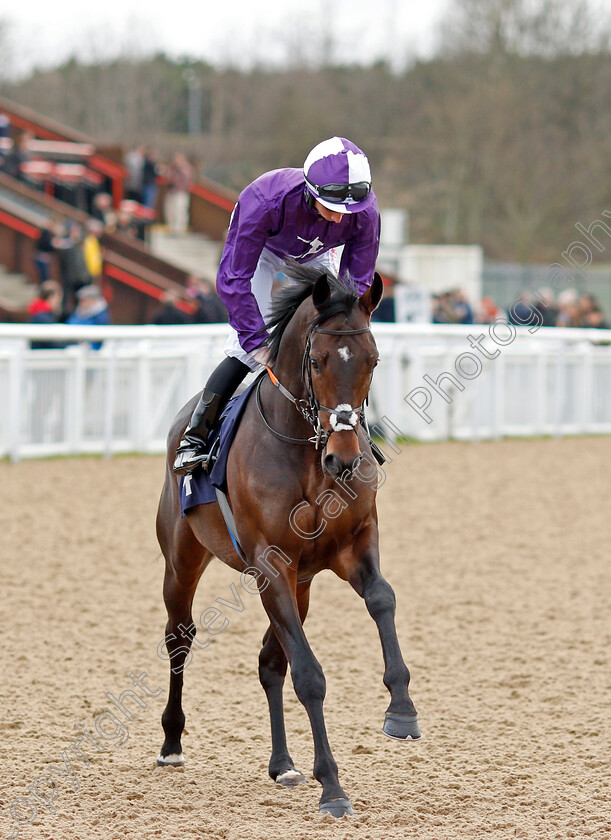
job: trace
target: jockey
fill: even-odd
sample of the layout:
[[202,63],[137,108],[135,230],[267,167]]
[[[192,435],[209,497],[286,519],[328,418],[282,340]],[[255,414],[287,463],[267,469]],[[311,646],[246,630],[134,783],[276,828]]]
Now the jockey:
[[[217,277],[217,290],[228,311],[231,332],[224,349],[226,356],[209,378],[178,448],[173,469],[179,475],[191,473],[200,465],[207,470],[206,438],[228,401],[247,374],[266,364],[268,357],[265,321],[270,312],[272,287],[277,273],[294,261],[330,270],[341,277],[350,277],[361,295],[372,282],[379,245],[380,219],[367,157],[357,146],[345,138],[334,137],[317,144],[306,159],[303,168],[278,169],[265,173],[243,190],[233,211]],[[333,248],[344,245],[339,269]]]

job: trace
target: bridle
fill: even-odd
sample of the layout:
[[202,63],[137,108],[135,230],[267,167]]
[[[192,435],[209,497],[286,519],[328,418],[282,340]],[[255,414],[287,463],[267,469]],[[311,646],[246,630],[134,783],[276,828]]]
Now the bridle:
[[[371,331],[369,326],[357,329],[345,330],[337,330],[325,329],[318,326],[310,326],[302,360],[301,371],[302,379],[305,383],[308,396],[304,399],[298,399],[281,383],[268,365],[266,369],[270,380],[283,396],[290,401],[304,418],[314,428],[314,435],[309,438],[294,438],[283,434],[274,429],[265,418],[261,404],[260,389],[264,377],[259,380],[256,390],[256,402],[259,413],[267,429],[276,437],[285,442],[304,445],[313,443],[316,449],[327,444],[329,437],[336,431],[352,429],[356,432],[359,417],[364,418],[364,407],[368,398],[357,408],[348,407],[343,411],[340,406],[333,408],[322,405],[316,396],[313,385],[311,359],[310,353],[313,333],[329,335],[354,335],[363,334]],[[320,410],[329,413],[332,428],[328,431],[323,428],[319,415]]]

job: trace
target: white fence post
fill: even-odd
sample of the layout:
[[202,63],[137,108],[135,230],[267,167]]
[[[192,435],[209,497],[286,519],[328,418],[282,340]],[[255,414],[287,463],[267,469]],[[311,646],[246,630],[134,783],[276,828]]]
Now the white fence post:
[[20,459],[21,435],[23,423],[23,401],[22,397],[24,376],[24,363],[26,348],[26,341],[21,341],[15,346],[10,358],[9,369],[9,391],[8,450],[11,461],[16,462]]
[[104,455],[108,458],[112,455],[113,443],[114,417],[116,386],[117,352],[116,342],[111,340],[107,344],[108,363],[107,372],[105,401],[104,424]]
[[590,417],[593,407],[592,393],[593,383],[593,353],[594,349],[592,344],[580,344],[580,351],[583,368],[581,378],[582,387],[580,421],[581,432],[585,434],[591,429]]
[[136,412],[135,447],[137,451],[148,451],[151,438],[151,419],[153,412],[151,396],[151,365],[150,361],[151,355],[151,346],[149,340],[143,340],[138,343],[137,380],[136,388],[137,400]]
[[555,377],[554,412],[554,437],[560,439],[563,435],[562,420],[566,391],[566,347],[565,343],[561,341],[556,352]]

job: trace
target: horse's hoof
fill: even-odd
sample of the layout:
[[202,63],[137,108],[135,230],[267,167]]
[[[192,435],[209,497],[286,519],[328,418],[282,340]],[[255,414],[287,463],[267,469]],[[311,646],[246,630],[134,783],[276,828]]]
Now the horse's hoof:
[[395,740],[408,741],[419,741],[422,737],[418,724],[417,715],[407,715],[388,713],[387,712],[382,732],[388,737]]
[[172,754],[165,756],[159,755],[157,758],[157,766],[163,767],[168,766],[176,767],[180,767],[184,766],[185,762],[184,757],[182,753],[178,754]]
[[341,798],[328,801],[319,805],[319,812],[322,814],[330,814],[336,818],[340,818],[346,815],[350,816],[355,814],[349,799],[345,798]]
[[305,776],[297,770],[291,769],[279,775],[275,778],[275,783],[282,786],[292,787],[307,783]]

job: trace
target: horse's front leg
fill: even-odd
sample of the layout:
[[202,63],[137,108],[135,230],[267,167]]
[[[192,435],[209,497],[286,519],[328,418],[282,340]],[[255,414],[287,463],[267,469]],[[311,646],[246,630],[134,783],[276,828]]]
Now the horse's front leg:
[[305,708],[311,723],[315,754],[313,773],[323,788],[318,810],[322,813],[329,813],[336,817],[354,813],[349,799],[339,783],[337,766],[329,745],[323,711],[323,703],[326,692],[326,681],[321,667],[311,649],[304,632],[296,601],[294,579],[282,575],[269,582],[261,594],[262,602],[269,616],[272,627],[290,665],[292,679],[296,695]]
[[395,615],[396,601],[393,589],[381,574],[379,567],[379,559],[377,526],[373,525],[361,534],[355,553],[355,563],[348,577],[350,583],[358,594],[363,598],[369,612],[377,626],[381,642],[385,667],[383,680],[392,697],[386,713],[383,731],[388,737],[400,740],[419,740],[421,736],[417,718],[417,713],[408,691],[410,674],[402,656],[395,626]]
[[[304,775],[296,769],[287,747],[283,705],[283,688],[287,667],[287,659],[271,625],[264,637],[259,659],[259,675],[261,684],[266,694],[269,706],[272,743],[272,753],[269,764],[269,774],[276,783],[283,786],[294,786],[307,783]],[[310,581],[297,586],[297,601],[300,620],[302,624],[307,614],[309,603]]]

